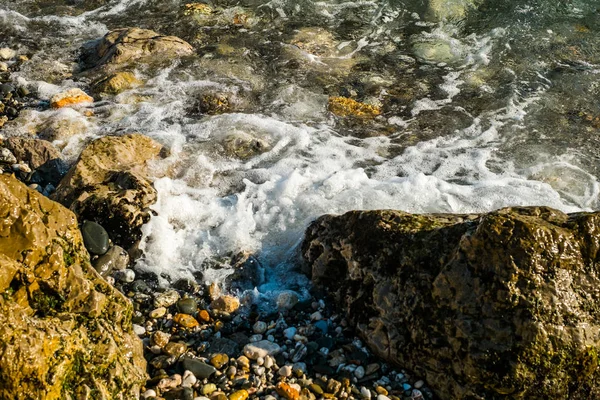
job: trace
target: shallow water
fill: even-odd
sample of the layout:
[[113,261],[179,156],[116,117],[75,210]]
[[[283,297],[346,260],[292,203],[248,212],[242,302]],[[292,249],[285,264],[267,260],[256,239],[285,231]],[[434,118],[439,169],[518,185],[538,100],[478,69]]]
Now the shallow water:
[[[51,111],[42,102],[5,127],[3,134],[24,134],[54,118],[80,122],[80,134],[60,144],[66,158],[74,160],[87,140],[103,135],[136,131],[151,136],[169,147],[172,155],[154,166],[159,199],[154,208],[157,215],[144,227],[143,256],[136,267],[156,272],[170,280],[200,271],[206,280],[221,280],[228,274],[227,259],[240,251],[251,251],[268,274],[256,292],[268,297],[281,290],[306,288],[305,277],[291,272],[299,268],[298,246],[307,223],[322,214],[359,209],[393,208],[411,212],[482,212],[513,205],[546,205],[567,211],[599,209],[599,165],[600,101],[600,23],[596,1],[470,1],[466,0],[396,1],[213,1],[211,16],[186,15],[186,2],[157,0],[19,1],[0,0],[0,47],[9,46],[32,58],[9,79],[28,86],[42,101],[67,87],[89,88],[91,78],[79,72],[77,57],[82,45],[117,27],[136,26],[178,36],[192,43],[198,54],[158,70],[140,65],[135,72],[147,84],[95,103],[93,118],[73,110]],[[327,108],[329,96],[346,96],[381,108],[381,115],[370,120],[334,116]],[[224,93],[233,110],[220,115],[208,115],[200,102],[204,95]],[[234,141],[259,143],[242,154],[231,149]]]

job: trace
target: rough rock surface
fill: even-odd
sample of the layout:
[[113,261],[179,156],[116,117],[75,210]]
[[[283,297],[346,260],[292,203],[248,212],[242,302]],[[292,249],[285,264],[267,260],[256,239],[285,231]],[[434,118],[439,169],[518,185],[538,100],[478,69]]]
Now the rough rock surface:
[[2,219],[0,232],[0,398],[16,400],[94,398],[127,399],[136,398],[145,377],[145,362],[140,341],[132,332],[131,321],[132,307],[126,298],[104,281],[92,268],[73,213],[24,185],[10,175],[0,175],[0,212]]
[[516,398],[547,399],[583,399],[600,398],[598,355],[600,347],[600,284],[598,262],[600,255],[600,213],[565,214],[549,208],[512,208],[481,215],[413,215],[391,210],[352,212],[339,216],[322,216],[308,228],[302,252],[312,270],[312,281],[329,290],[375,352],[389,361],[410,369],[427,379],[440,398],[483,399]]
[[90,44],[88,48],[85,48],[81,60],[85,68],[92,68],[107,64],[113,65],[125,65],[137,60],[155,61],[160,60],[167,60],[176,57],[191,55],[194,51],[191,45],[181,39],[174,36],[163,36],[151,30],[136,28],[122,28],[111,31],[98,41]]
[[32,169],[36,169],[52,160],[59,159],[62,157],[58,149],[51,143],[45,140],[29,138],[11,137],[4,142],[4,146],[10,150],[14,154],[18,161],[27,163]]
[[53,197],[76,213],[80,220],[92,220],[103,226],[108,232],[111,239],[117,244],[125,248],[129,247],[141,237],[140,227],[151,218],[148,207],[156,201],[156,192],[147,176],[147,162],[160,157],[162,146],[150,138],[139,134],[130,134],[122,136],[107,136],[96,140],[85,148],[76,163],[61,181]]

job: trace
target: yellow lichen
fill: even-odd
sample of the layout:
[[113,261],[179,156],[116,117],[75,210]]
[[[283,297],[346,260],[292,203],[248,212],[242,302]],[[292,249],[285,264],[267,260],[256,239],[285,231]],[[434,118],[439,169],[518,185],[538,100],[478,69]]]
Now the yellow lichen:
[[185,15],[195,15],[199,14],[206,15],[210,15],[213,11],[213,10],[209,5],[202,3],[187,3],[189,4],[185,4],[186,11],[185,9],[184,14]]

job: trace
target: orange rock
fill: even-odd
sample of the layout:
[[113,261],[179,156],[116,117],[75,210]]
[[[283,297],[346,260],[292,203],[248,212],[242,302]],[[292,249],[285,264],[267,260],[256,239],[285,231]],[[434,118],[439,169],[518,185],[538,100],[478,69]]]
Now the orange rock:
[[298,400],[300,397],[300,393],[295,389],[288,384],[284,382],[280,382],[277,386],[276,389],[277,393],[281,396],[282,396],[288,400]]
[[204,322],[208,322],[210,321],[210,317],[209,313],[205,310],[201,310],[198,314],[198,318],[202,321]]
[[177,324],[185,328],[191,329],[196,327],[200,325],[198,321],[193,317],[191,315],[178,313],[173,317],[173,321]]
[[91,103],[94,101],[92,97],[88,95],[80,89],[74,88],[64,92],[57,94],[51,98],[51,106],[54,108],[59,108],[85,103]]
[[237,310],[240,306],[240,302],[237,297],[228,295],[224,295],[215,300],[211,303],[211,307],[215,310],[231,313]]
[[380,108],[369,104],[361,103],[349,98],[343,97],[330,97],[328,107],[329,111],[336,115],[344,117],[351,116],[363,119],[371,119],[381,114]]

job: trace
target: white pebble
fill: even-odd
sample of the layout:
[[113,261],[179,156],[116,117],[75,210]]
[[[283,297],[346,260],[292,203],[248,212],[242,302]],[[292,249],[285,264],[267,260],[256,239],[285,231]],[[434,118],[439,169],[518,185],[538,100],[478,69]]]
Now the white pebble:
[[319,311],[315,311],[317,312],[312,313],[310,317],[312,321],[318,321],[322,319],[323,318],[321,313]]
[[262,334],[266,332],[267,328],[268,328],[266,323],[262,321],[258,321],[253,325],[253,329],[254,333],[258,334]]
[[274,361],[270,356],[266,356],[264,360],[264,364],[265,368],[269,369],[274,365]]
[[5,48],[0,48],[0,59],[7,60],[8,60],[15,57],[16,55],[16,51],[11,49],[7,47],[3,47]]
[[271,395],[266,395],[268,396],[265,396],[264,400],[277,400],[277,398]]
[[0,72],[7,72],[8,70],[8,64],[4,62],[0,62]]
[[183,377],[182,386],[185,387],[190,387],[190,388],[197,382],[197,378],[196,377],[191,371],[187,370],[184,373]]
[[336,334],[338,334],[338,335],[342,333],[343,332],[343,328],[340,326],[336,327],[335,330]]
[[389,397],[388,397],[384,395],[380,394],[377,396],[377,400],[390,400]]
[[414,387],[417,389],[419,389],[423,387],[424,385],[424,381],[422,380],[417,380],[419,381],[415,382]]
[[133,329],[135,334],[139,336],[141,336],[145,334],[146,333],[146,329],[142,326],[135,324],[133,324]]
[[289,340],[292,340],[296,334],[297,330],[297,328],[293,327],[289,327],[283,331],[283,335]]
[[115,278],[122,282],[129,283],[133,282],[135,279],[135,272],[131,269],[123,269],[125,270],[120,270],[115,272]]
[[257,376],[261,376],[264,375],[265,371],[266,371],[265,367],[261,366],[254,368],[254,371]]
[[278,372],[279,375],[284,377],[288,377],[292,375],[292,366],[290,365],[286,365],[282,367],[281,367]]
[[256,360],[256,364],[260,366],[262,366],[263,365],[265,360],[264,359],[263,357],[258,357]]
[[361,394],[361,396],[365,399],[371,399],[371,391],[365,387],[363,385],[360,390]]
[[319,307],[320,309],[324,309],[325,307],[325,303],[323,299],[321,299],[318,301]]
[[142,393],[141,396],[144,400],[145,399],[152,397],[156,397],[157,395],[156,391],[152,390],[153,389],[149,389]]

